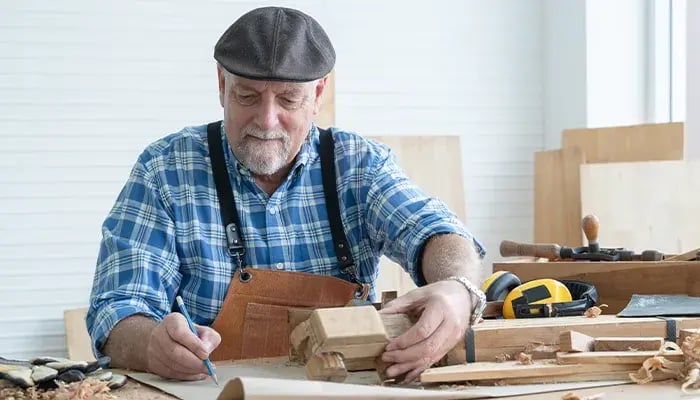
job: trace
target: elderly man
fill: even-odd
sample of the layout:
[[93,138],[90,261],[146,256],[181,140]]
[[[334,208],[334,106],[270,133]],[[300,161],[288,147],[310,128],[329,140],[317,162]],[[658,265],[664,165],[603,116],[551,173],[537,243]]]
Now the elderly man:
[[[321,26],[311,16],[289,8],[263,7],[243,15],[224,32],[215,47],[220,102],[224,112],[223,121],[187,128],[151,144],[140,156],[105,222],[87,321],[95,353],[110,355],[114,366],[149,371],[167,378],[194,380],[207,376],[202,360],[209,357],[214,361],[286,354],[288,343],[286,324],[286,307],[340,307],[354,298],[373,299],[381,254],[399,262],[420,287],[395,300],[381,312],[405,312],[420,316],[414,327],[389,343],[382,357],[389,364],[388,377],[404,374],[410,382],[453,347],[484,308],[483,294],[473,285],[484,250],[441,201],[429,197],[407,179],[387,147],[340,129],[321,130],[311,122],[319,111],[328,76],[335,63],[335,50]],[[176,296],[181,295],[198,329],[198,336],[190,332],[185,319],[173,305]]]

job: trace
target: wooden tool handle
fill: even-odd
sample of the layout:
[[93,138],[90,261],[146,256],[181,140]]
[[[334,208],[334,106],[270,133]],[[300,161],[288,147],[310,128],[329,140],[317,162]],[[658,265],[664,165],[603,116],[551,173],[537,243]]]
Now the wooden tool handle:
[[500,253],[502,257],[523,256],[547,258],[551,260],[559,259],[560,257],[561,246],[554,244],[527,244],[504,240],[500,245]]
[[586,215],[582,221],[582,228],[587,239],[589,243],[597,243],[598,241],[599,222],[598,218],[594,215]]

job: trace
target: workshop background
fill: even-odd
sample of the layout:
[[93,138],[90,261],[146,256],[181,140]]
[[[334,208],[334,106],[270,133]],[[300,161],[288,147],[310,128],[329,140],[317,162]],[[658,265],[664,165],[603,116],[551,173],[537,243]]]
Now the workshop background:
[[[533,237],[533,154],[540,150],[559,147],[561,129],[685,120],[685,2],[665,0],[537,0],[449,1],[298,0],[273,2],[307,11],[324,26],[336,47],[336,125],[366,135],[461,135],[467,227],[488,246],[485,270],[498,258],[498,243],[505,238],[530,242]],[[7,357],[66,354],[63,310],[87,306],[100,236],[100,226],[144,146],[181,128],[220,119],[213,48],[218,37],[240,14],[271,1],[95,1],[0,0],[0,354]]]

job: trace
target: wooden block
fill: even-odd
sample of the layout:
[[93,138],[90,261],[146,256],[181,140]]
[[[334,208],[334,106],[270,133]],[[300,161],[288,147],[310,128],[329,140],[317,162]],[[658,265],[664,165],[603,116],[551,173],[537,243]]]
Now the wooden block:
[[680,254],[664,258],[665,261],[686,261],[697,260],[698,256],[698,253],[700,253],[700,248],[697,248],[690,251]]
[[[557,354],[557,361],[561,364],[604,364],[608,365],[621,364],[631,364],[641,366],[644,361],[655,356],[659,355],[659,351],[607,351],[603,352],[560,353]],[[683,353],[680,351],[670,351],[662,355],[670,361],[683,361]]]
[[580,176],[579,167],[586,162],[585,153],[580,148],[570,148],[566,149],[535,152],[534,193],[534,219],[535,223],[534,238],[535,243],[556,243],[569,246],[581,246],[583,242],[583,234],[581,228]]
[[309,319],[309,328],[310,344],[314,354],[330,352],[339,352],[346,358],[353,358],[374,357],[382,352],[389,340],[386,330],[378,312],[373,306],[357,307],[324,308],[315,310]]
[[[494,272],[501,270],[510,271],[519,277],[523,282],[543,278],[579,280],[589,282],[595,286],[599,295],[599,304],[606,304],[609,306],[603,309],[603,315],[618,313],[626,306],[633,294],[686,294],[690,296],[700,296],[700,281],[697,277],[700,270],[700,261],[624,262],[577,262],[559,261],[542,263],[528,262],[524,263],[498,262],[493,264]],[[661,336],[665,334],[661,333],[652,335],[645,334],[642,336]],[[603,225],[601,221],[601,231]]]
[[441,367],[428,369],[422,373],[420,379],[422,383],[433,382],[449,382],[479,380],[487,380],[509,378],[518,378],[567,375],[583,373],[601,372],[617,372],[630,370],[629,365],[617,365],[613,364],[607,365],[593,365],[589,364],[561,365],[537,361],[532,364],[524,365],[514,362],[478,362],[466,364]]
[[594,342],[594,351],[657,351],[661,349],[665,341],[663,337],[597,337]]
[[594,346],[594,338],[578,332],[572,331],[564,331],[559,336],[559,346],[561,352],[583,352],[592,351]]
[[664,160],[682,160],[684,155],[684,123],[663,123],[626,126],[582,129],[570,129],[562,132],[562,142],[563,148],[579,148],[584,152],[588,163],[601,163]]
[[66,333],[66,342],[69,359],[80,361],[95,361],[90,338],[87,328],[85,320],[87,312],[87,308],[78,308],[80,309],[64,310],[64,321]]
[[347,377],[348,373],[344,363],[342,355],[338,353],[324,353],[322,354],[314,354],[307,362],[305,368],[307,379],[312,380],[322,381],[343,382]]

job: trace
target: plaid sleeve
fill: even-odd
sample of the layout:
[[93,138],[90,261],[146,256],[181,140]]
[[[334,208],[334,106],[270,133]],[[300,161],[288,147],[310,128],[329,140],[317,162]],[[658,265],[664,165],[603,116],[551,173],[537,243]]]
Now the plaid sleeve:
[[419,287],[426,284],[421,271],[419,258],[426,240],[438,233],[455,233],[473,241],[481,257],[485,257],[485,251],[482,245],[463,225],[441,200],[429,196],[414,184],[410,180],[396,162],[393,153],[388,153],[375,168],[368,192],[366,215],[370,233],[373,237],[373,241],[380,244],[383,254],[402,266]]
[[160,194],[157,176],[147,169],[149,158],[145,152],[136,164],[102,227],[102,236],[86,323],[92,340],[93,352],[99,356],[111,330],[122,319],[135,314],[142,314],[159,321],[168,313],[181,279],[175,247],[173,220],[167,210]]

